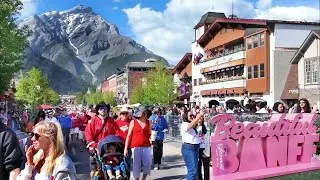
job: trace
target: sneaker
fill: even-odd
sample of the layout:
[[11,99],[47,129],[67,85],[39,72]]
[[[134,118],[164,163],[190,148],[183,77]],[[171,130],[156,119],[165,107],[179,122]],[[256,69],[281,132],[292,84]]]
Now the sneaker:
[[161,168],[159,163],[158,166],[158,170],[162,169]]
[[159,169],[159,165],[157,164],[154,165],[154,170],[158,170]]
[[110,179],[111,180],[116,180],[116,177],[115,176],[111,176]]
[[116,180],[122,180],[123,179],[121,175],[117,175],[116,178]]

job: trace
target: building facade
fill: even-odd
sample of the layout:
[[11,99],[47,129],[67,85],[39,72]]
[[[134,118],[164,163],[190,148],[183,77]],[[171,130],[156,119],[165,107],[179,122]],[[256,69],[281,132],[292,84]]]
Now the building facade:
[[105,79],[102,83],[102,93],[109,92],[115,93],[113,94],[116,95],[117,91],[117,74],[114,74]]
[[192,93],[192,53],[186,53],[184,56],[178,63],[174,68],[172,71],[173,77],[174,75],[174,80],[176,87],[176,93],[178,94],[178,98],[177,100],[179,104],[186,104],[184,105],[190,104],[190,97]]
[[[319,23],[308,23],[281,21],[231,18],[221,17],[219,12],[219,16],[215,17],[215,14],[211,14],[211,20],[212,22],[210,26],[197,27],[195,30],[195,41],[192,45],[192,78],[193,92],[191,100],[201,106],[211,107],[215,105],[227,106],[229,104],[237,104],[242,100],[245,94],[249,94],[251,99],[258,101],[267,101],[269,106],[278,101],[285,101],[281,99],[286,81],[290,71],[290,61],[295,53],[311,30],[319,28]],[[293,36],[296,40],[291,40]]]
[[312,31],[305,40],[302,45],[294,56],[291,62],[293,66],[297,66],[298,73],[297,81],[298,89],[296,89],[296,93],[299,94],[299,98],[306,98],[314,107],[316,104],[319,109],[320,107],[320,30],[316,31]]

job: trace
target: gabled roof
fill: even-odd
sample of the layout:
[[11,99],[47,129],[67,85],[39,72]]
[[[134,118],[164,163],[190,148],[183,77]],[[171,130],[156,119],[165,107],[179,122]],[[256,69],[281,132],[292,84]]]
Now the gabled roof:
[[294,56],[290,62],[292,63],[290,64],[297,64],[303,56],[304,54],[308,49],[315,39],[320,39],[320,30],[313,30],[315,31],[311,31],[310,33],[302,44],[301,46]]
[[176,73],[178,71],[182,71],[180,70],[184,68],[189,64],[187,63],[191,62],[192,57],[192,53],[186,53],[183,57],[174,68],[172,71],[172,74]]
[[[198,39],[198,43],[202,46],[204,46],[211,40],[212,36],[211,32],[214,31],[216,31],[222,28],[221,24],[231,24],[229,25],[236,24],[234,25],[242,24],[246,26],[246,28],[250,27],[254,28],[259,27],[266,27],[266,20],[254,19],[250,19],[232,18],[218,18],[214,20],[214,21],[202,36]],[[211,39],[208,39],[209,38]]]
[[210,24],[213,23],[216,18],[226,18],[225,14],[224,13],[214,12],[208,12],[202,16],[199,22],[194,28],[195,29],[196,29],[206,24]]
[[155,64],[151,62],[130,62],[126,64],[125,67],[127,68],[131,67],[129,68],[151,68],[155,67]]

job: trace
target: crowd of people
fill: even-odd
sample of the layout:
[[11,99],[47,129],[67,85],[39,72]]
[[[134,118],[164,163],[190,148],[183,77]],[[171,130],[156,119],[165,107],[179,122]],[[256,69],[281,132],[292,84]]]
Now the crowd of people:
[[94,106],[73,108],[69,109],[63,106],[58,106],[52,109],[38,111],[37,115],[34,119],[30,119],[26,110],[21,114],[19,123],[23,130],[29,134],[28,139],[22,148],[10,124],[8,115],[0,109],[0,153],[2,157],[0,161],[0,176],[4,179],[16,179],[21,180],[30,179],[76,179],[76,169],[66,152],[69,145],[78,140],[81,142],[79,148],[83,151],[87,148],[90,153],[90,176],[94,179],[99,169],[99,157],[98,142],[109,136],[117,136],[123,145],[120,151],[124,156],[124,163],[114,153],[119,152],[119,144],[115,143],[108,145],[105,151],[113,154],[105,159],[106,175],[111,180],[127,178],[130,174],[124,173],[124,167],[128,167],[135,179],[145,179],[150,175],[152,166],[154,170],[162,169],[161,165],[165,135],[169,128],[167,117],[171,115],[179,116],[181,122],[180,131],[183,144],[181,149],[181,153],[187,167],[187,180],[200,179],[208,180],[210,176],[210,146],[209,142],[210,132],[208,125],[204,119],[205,114],[230,113],[241,115],[247,113],[319,113],[318,107],[311,107],[307,99],[300,99],[297,104],[288,109],[282,102],[276,102],[271,109],[264,101],[256,102],[246,96],[239,104],[229,104],[226,109],[221,106],[214,106],[210,108],[201,108],[197,105],[192,108],[182,107],[151,107],[147,108],[139,107],[131,109],[125,105],[119,110],[111,112],[111,106],[102,102]]

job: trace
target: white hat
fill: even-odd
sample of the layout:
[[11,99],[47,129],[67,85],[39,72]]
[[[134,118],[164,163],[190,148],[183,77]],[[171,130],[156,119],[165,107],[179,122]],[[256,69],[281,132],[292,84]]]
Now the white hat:
[[125,106],[123,106],[120,110],[120,112],[128,112],[128,108]]
[[142,107],[138,107],[140,108],[135,108],[133,115],[134,117],[139,118],[141,117],[143,112],[145,109]]

